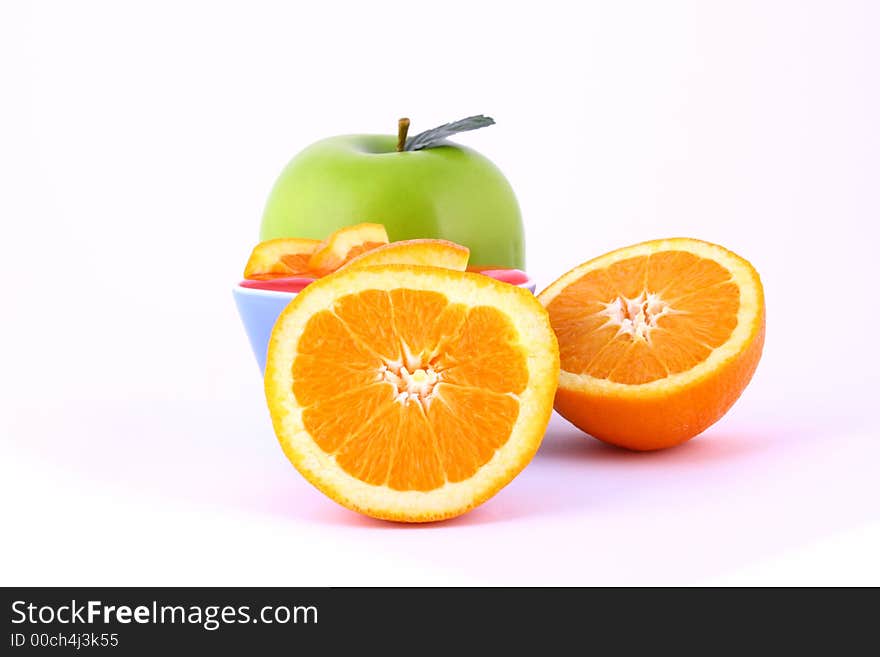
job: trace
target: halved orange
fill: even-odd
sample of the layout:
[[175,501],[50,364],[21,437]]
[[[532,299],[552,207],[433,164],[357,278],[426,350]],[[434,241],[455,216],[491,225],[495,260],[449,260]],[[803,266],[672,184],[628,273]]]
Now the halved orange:
[[410,522],[432,521],[457,516],[485,501],[515,477],[536,452],[550,417],[558,372],[558,350],[546,311],[528,291],[476,274],[406,264],[344,270],[308,285],[283,311],[272,332],[265,375],[266,395],[276,434],[290,461],[313,485],[343,506],[377,518]]
[[261,242],[255,246],[246,265],[244,272],[244,279],[262,280],[280,277],[288,277],[306,274],[310,273],[309,264],[309,259],[321,244],[319,240],[296,238],[279,238]]
[[618,250],[582,264],[561,277],[538,296],[547,309],[560,346],[561,370],[555,405],[558,412],[585,432],[601,440],[637,451],[670,447],[696,436],[723,416],[741,394],[754,373],[762,351],[765,329],[764,296],[760,278],[749,262],[722,247],[694,239],[678,238],[646,242]]
[[388,236],[384,225],[372,223],[364,223],[346,227],[332,233],[320,246],[309,259],[309,268],[323,275],[331,273],[348,261],[361,254],[388,242]]
[[391,264],[402,264],[432,266],[461,271],[466,270],[470,252],[468,248],[459,244],[449,241],[440,239],[414,239],[392,242],[372,249],[347,261],[340,269]]

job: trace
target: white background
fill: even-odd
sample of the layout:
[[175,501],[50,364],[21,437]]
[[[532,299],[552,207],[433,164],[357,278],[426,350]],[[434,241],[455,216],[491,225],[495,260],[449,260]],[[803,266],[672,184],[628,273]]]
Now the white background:
[[[880,4],[869,2],[758,2],[446,3],[322,3],[5,2],[0,10],[0,318],[0,521],[0,581],[4,584],[503,584],[880,583],[880,486],[878,482],[878,221],[880,217]],[[763,275],[769,308],[765,356],[749,389],[727,417],[701,437],[671,452],[638,455],[603,447],[555,417],[541,451],[522,475],[491,501],[460,520],[410,528],[365,519],[337,506],[306,484],[284,458],[271,431],[256,368],[229,293],[256,238],[263,201],[284,163],[308,143],[335,133],[393,132],[398,116],[411,116],[415,132],[474,112],[493,115],[498,125],[461,138],[493,159],[512,180],[526,221],[529,268],[542,287],[571,266],[618,246],[657,237],[687,235],[720,242],[751,260]]]

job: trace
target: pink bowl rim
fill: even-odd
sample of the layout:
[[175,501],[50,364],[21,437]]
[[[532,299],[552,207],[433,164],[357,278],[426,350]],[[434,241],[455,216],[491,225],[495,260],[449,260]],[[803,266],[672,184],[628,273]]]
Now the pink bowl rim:
[[[256,288],[242,286],[239,282],[233,286],[233,290],[245,294],[251,294],[255,296],[261,296],[269,298],[291,298],[297,295],[299,292],[293,292],[274,290],[267,290]],[[525,282],[517,284],[515,286],[533,291],[532,288],[535,288],[535,280],[527,274],[528,278]]]

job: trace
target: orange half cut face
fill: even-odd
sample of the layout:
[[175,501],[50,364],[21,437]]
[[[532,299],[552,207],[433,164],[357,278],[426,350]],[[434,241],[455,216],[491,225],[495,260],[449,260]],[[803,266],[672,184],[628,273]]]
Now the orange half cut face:
[[555,406],[560,413],[586,432],[608,442],[635,449],[653,449],[675,445],[699,433],[720,418],[740,395],[753,374],[761,353],[764,334],[764,298],[760,279],[751,264],[722,247],[697,240],[681,238],[648,242],[615,251],[577,267],[560,278],[538,296],[548,311],[559,342],[562,372]]
[[315,486],[343,505],[375,517],[412,522],[436,520],[455,516],[483,502],[505,485],[526,465],[539,445],[549,419],[558,371],[558,350],[546,313],[530,292],[475,274],[411,265],[388,265],[344,270],[310,285],[284,310],[273,331],[266,372],[266,394],[277,435],[292,462]]

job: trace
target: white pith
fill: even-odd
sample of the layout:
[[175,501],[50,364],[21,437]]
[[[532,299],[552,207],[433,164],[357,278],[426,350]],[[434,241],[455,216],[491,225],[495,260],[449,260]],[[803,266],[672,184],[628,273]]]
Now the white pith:
[[651,329],[656,328],[659,319],[665,315],[675,313],[674,309],[656,293],[643,291],[635,298],[620,296],[609,302],[603,304],[604,308],[599,314],[608,318],[605,325],[618,326],[618,335],[626,334],[634,338],[649,341]]
[[438,372],[430,365],[414,368],[412,373],[406,365],[393,362],[388,362],[380,367],[379,373],[382,380],[393,384],[397,390],[395,401],[403,404],[420,403],[426,408],[430,405],[436,384],[442,379],[442,372]]

